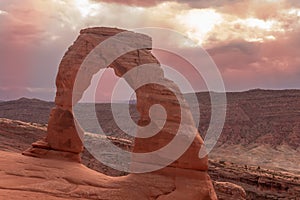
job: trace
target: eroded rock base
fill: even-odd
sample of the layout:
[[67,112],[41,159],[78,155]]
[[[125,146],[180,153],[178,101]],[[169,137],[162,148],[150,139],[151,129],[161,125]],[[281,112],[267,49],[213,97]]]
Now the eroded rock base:
[[101,199],[118,200],[122,199],[131,200],[180,200],[185,199],[194,200],[213,200],[217,199],[213,190],[211,190],[211,183],[209,177],[206,172],[187,170],[173,168],[167,168],[160,172],[141,174],[133,174],[122,177],[110,177],[92,170],[79,163],[69,162],[51,159],[41,159],[25,156],[16,153],[0,152],[0,172],[1,176],[0,185],[0,199],[15,199],[13,200],[33,199],[37,197],[41,197],[46,200],[71,199]]
[[31,147],[23,152],[22,153],[23,155],[28,156],[39,158],[57,159],[60,160],[76,162],[80,163],[81,162],[81,158],[80,154],[71,152],[61,151],[56,150],[51,148],[48,143],[44,140],[40,140],[33,143],[32,142],[32,147]]

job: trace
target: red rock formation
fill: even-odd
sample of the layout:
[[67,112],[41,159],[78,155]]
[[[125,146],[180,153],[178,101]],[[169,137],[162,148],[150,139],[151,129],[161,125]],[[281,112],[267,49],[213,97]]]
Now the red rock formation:
[[226,182],[217,182],[217,181],[213,183],[215,188],[216,188],[216,191],[218,191],[218,199],[221,200],[246,200],[246,193],[244,189],[240,186],[236,185],[232,183]]
[[[264,199],[268,200],[281,199],[295,199],[299,198],[300,194],[300,178],[299,174],[296,174],[282,171],[278,171],[267,169],[262,168],[258,166],[254,166],[240,165],[228,162],[210,160],[210,164],[209,173],[211,177],[215,180],[228,182],[236,184],[240,186],[245,190],[247,195],[246,199]],[[219,199],[231,199],[235,195],[243,197],[241,188],[236,186],[232,187],[232,185],[227,183],[228,184],[215,184],[215,188],[218,193]]]
[[[59,160],[47,159],[40,159],[22,156],[20,154],[4,152],[0,151],[0,168],[1,172],[0,191],[0,199],[15,199],[13,200],[33,199],[37,198],[47,200],[78,199],[92,200],[101,199],[118,200],[122,199],[131,200],[160,200],[173,199],[178,200],[187,199],[191,200],[195,199],[211,199],[210,194],[212,191],[205,185],[205,181],[209,181],[208,175],[200,174],[196,171],[190,171],[188,176],[178,176],[178,180],[159,174],[132,174],[125,177],[110,177],[92,170],[79,163],[68,162]],[[203,187],[199,187],[193,183],[197,180],[192,177],[196,177],[202,180]],[[188,188],[190,192],[184,192],[184,187]]]
[[[31,149],[27,150],[24,154],[39,157],[62,158],[72,160],[79,160],[79,154],[83,149],[83,145],[80,138],[83,133],[81,130],[76,129],[76,121],[73,115],[73,106],[79,101],[83,94],[90,84],[93,75],[103,67],[110,67],[114,69],[116,75],[125,79],[132,88],[136,91],[137,99],[137,109],[140,115],[139,125],[144,126],[160,120],[160,113],[154,113],[157,118],[150,118],[149,113],[150,107],[155,104],[163,106],[167,114],[165,124],[158,134],[149,138],[143,139],[140,138],[136,139],[133,152],[138,153],[151,152],[157,150],[166,145],[173,140],[177,132],[185,132],[176,140],[180,141],[171,151],[165,152],[164,156],[168,159],[174,153],[176,162],[170,162],[168,167],[153,173],[173,180],[176,188],[172,192],[155,199],[217,199],[210,179],[207,173],[208,167],[208,162],[207,157],[199,160],[198,153],[203,143],[194,124],[193,119],[188,106],[178,88],[173,82],[164,78],[163,71],[155,57],[151,53],[151,38],[145,35],[130,32],[121,36],[120,43],[116,47],[102,42],[111,37],[125,31],[120,29],[110,28],[89,28],[81,31],[80,35],[74,43],[68,50],[61,61],[56,81],[57,91],[55,101],[56,107],[52,109],[50,116],[46,139],[35,143]],[[133,157],[133,166],[155,165],[162,155],[156,155],[149,159],[143,160]],[[177,150],[182,145],[187,145],[190,137],[195,136],[190,146],[182,156]],[[126,73],[138,66],[144,65],[147,64],[147,72],[136,71],[133,75]],[[86,57],[95,49],[96,51],[96,58],[84,64]],[[108,54],[113,60],[112,64],[106,57],[102,58],[103,54]],[[152,82],[141,87],[140,84],[146,80]],[[104,45],[105,50],[96,48],[100,43]],[[139,129],[137,136],[141,135],[145,130]],[[124,54],[121,54],[124,48],[129,50]],[[76,84],[76,79],[80,80],[80,84]],[[163,85],[154,83],[151,81],[157,81]],[[184,128],[184,131],[180,129],[181,124]]]

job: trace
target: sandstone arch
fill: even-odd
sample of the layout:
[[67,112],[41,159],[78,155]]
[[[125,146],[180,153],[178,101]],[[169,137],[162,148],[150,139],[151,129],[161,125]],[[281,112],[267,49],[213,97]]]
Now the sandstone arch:
[[[85,89],[89,86],[92,75],[96,73],[99,69],[94,63],[90,63],[91,67],[86,69],[86,77],[82,77],[85,81],[75,98],[73,92],[76,76],[81,65],[88,54],[100,43],[112,36],[124,31],[124,30],[113,28],[89,28],[81,31],[79,36],[74,43],[65,54],[60,64],[56,80],[57,91],[55,101],[56,107],[52,109],[49,120],[47,135],[44,141],[39,141],[33,144],[33,147],[23,154],[40,157],[68,158],[72,160],[80,160],[79,155],[83,149],[83,145],[75,126],[75,122],[73,114],[73,104],[77,102],[81,97]],[[177,86],[171,81],[166,79],[158,61],[151,53],[151,38],[145,35],[134,33],[136,43],[141,42],[145,44],[145,48],[129,52],[119,57],[107,66],[114,69],[116,75],[121,77],[129,71],[137,66],[151,63],[155,72],[150,76],[155,76],[159,79],[163,80],[176,94],[159,85],[151,84],[146,85],[136,90],[137,102],[137,108],[141,117],[138,124],[142,126],[150,123],[149,108],[156,103],[163,105],[167,113],[167,118],[163,129],[156,135],[150,138],[144,139],[136,139],[134,149],[137,153],[153,151],[159,149],[167,144],[172,140],[181,120],[180,111],[185,114],[184,122],[187,127],[187,131],[197,131],[192,122],[192,116],[187,105],[184,105],[184,110],[180,110],[180,105],[178,101],[185,102]],[[204,141],[201,138],[198,133],[191,145],[183,155],[167,167],[171,167],[169,171],[162,170],[164,174],[173,174],[175,169],[203,171],[205,174],[208,169],[208,164],[207,157],[199,160],[198,153]],[[136,79],[133,76],[124,78],[134,89]],[[204,178],[203,183],[211,185],[208,178]],[[187,172],[179,172],[184,174]]]

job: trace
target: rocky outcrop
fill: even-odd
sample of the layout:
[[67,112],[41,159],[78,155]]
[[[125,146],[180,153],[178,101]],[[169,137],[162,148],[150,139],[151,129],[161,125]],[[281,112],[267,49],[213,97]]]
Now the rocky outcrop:
[[[156,199],[164,200],[171,199],[217,199],[214,190],[207,172],[208,168],[208,161],[207,156],[200,159],[198,155],[203,142],[195,126],[189,107],[179,89],[173,82],[165,78],[159,63],[151,53],[151,38],[145,35],[129,32],[114,28],[89,28],[81,31],[80,35],[64,56],[60,64],[56,81],[57,91],[55,101],[56,106],[52,109],[49,120],[46,139],[32,144],[32,147],[22,154],[36,157],[62,159],[80,161],[79,155],[83,150],[82,138],[83,132],[73,115],[73,106],[79,101],[91,82],[92,76],[101,69],[108,67],[114,69],[116,75],[125,79],[130,86],[135,90],[137,98],[137,109],[140,114],[139,125],[143,128],[138,128],[137,137],[158,128],[161,121],[165,120],[163,127],[156,135],[148,138],[136,138],[133,149],[133,153],[143,153],[155,151],[165,146],[173,140],[178,142],[168,151],[163,151],[163,154],[155,154],[145,160],[137,156],[132,156],[131,168],[139,171],[144,168],[163,165],[163,169],[148,174],[134,175],[126,178],[137,177],[160,176],[158,182],[162,179],[170,180],[174,187],[171,191],[157,195],[153,193],[146,192],[148,199],[154,195]],[[157,103],[165,109],[166,119],[162,118],[160,109],[152,111],[150,118],[150,110]],[[113,39],[116,43],[110,44],[107,39],[120,34],[120,37]],[[178,149],[186,146],[188,147],[183,155]],[[161,159],[169,161],[166,165],[160,163]],[[142,69],[132,70],[139,66],[146,66]],[[142,199],[133,196],[124,199]],[[90,56],[94,59],[86,61]],[[103,47],[98,49],[100,42]]]
[[43,125],[34,123],[28,123],[20,121],[2,118],[0,118],[0,150],[2,151],[15,152],[21,152],[28,148],[28,145],[32,143],[41,138],[45,137],[45,135],[47,127]]
[[242,187],[232,183],[226,182],[222,182],[214,181],[213,184],[217,192],[218,199],[221,200],[246,200],[246,193],[244,189]]
[[[259,166],[254,166],[240,165],[228,162],[222,161],[218,161],[210,160],[210,166],[209,173],[214,180],[230,182],[240,186],[245,190],[247,195],[246,199],[268,200],[285,199],[298,199],[300,195],[300,176],[292,173],[287,172],[283,172],[267,169],[262,168]],[[220,187],[220,185],[215,185],[215,189],[219,191],[220,197],[225,195],[221,193],[230,187]],[[237,194],[241,192],[238,188],[232,189],[229,183],[232,192],[228,193]]]

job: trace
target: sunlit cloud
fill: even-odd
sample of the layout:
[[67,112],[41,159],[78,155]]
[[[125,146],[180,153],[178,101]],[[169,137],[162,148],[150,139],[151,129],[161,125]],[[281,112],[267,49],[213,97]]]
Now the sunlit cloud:
[[0,15],[7,15],[8,13],[6,11],[0,10]]
[[100,4],[92,3],[88,0],[74,0],[74,4],[75,6],[79,11],[82,17],[92,17],[97,15],[101,10],[101,6]]
[[246,19],[239,19],[234,22],[234,23],[244,25],[253,28],[261,29],[262,30],[271,31],[272,29],[276,23],[274,20],[267,20],[267,21],[255,18],[248,18]]
[[176,18],[181,26],[182,25],[185,29],[185,33],[192,39],[196,41],[200,45],[205,42],[205,40],[208,35],[210,31],[212,31],[215,26],[222,23],[223,19],[221,14],[217,13],[215,10],[211,9],[193,9],[185,12],[181,14],[176,17]]
[[269,35],[265,37],[266,39],[271,40],[276,40],[276,37],[272,35]]
[[[285,20],[291,20],[295,21],[295,19],[290,19],[292,15],[298,15],[297,9],[291,10],[286,10],[283,16],[278,10],[272,14],[267,11],[263,15],[259,5],[267,7],[277,8],[285,2],[283,1],[268,1],[254,4],[255,1],[243,2],[236,1],[232,3],[232,7],[242,8],[243,5],[247,10],[248,16],[240,17],[236,14],[241,9],[229,10],[233,13],[228,12],[224,13],[223,7],[209,8],[190,8],[186,3],[190,1],[182,1],[182,4],[178,2],[158,1],[152,2],[152,6],[145,8],[142,4],[138,6],[132,6],[134,2],[121,4],[117,1],[111,4],[99,1],[79,0],[72,1],[66,0],[53,0],[55,9],[60,18],[60,25],[62,28],[69,27],[73,30],[79,31],[79,29],[89,26],[114,26],[124,28],[136,28],[154,26],[170,28],[180,32],[196,42],[197,45],[209,46],[213,45],[219,41],[242,39],[252,42],[262,42],[277,39],[277,35],[287,30]],[[262,16],[273,16],[271,18],[261,19]],[[228,10],[231,4],[227,4],[225,11]],[[253,12],[249,10],[249,6],[254,8]],[[116,15],[111,13],[117,13]]]
[[300,17],[300,9],[292,8],[294,9],[290,9],[288,10],[288,14],[294,15],[298,15],[296,16]]

